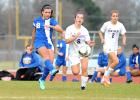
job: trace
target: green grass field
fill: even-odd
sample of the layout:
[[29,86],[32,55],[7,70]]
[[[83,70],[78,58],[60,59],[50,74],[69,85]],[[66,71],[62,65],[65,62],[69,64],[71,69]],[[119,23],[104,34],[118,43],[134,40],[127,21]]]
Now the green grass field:
[[0,100],[140,100],[140,85],[138,84],[113,84],[109,87],[104,87],[100,84],[94,84],[88,83],[87,89],[83,91],[81,91],[79,87],[80,85],[80,83],[76,83],[68,82],[65,83],[61,82],[47,82],[46,85],[47,89],[42,91],[38,87],[38,82],[32,81],[7,81],[9,82],[4,81],[0,81]]

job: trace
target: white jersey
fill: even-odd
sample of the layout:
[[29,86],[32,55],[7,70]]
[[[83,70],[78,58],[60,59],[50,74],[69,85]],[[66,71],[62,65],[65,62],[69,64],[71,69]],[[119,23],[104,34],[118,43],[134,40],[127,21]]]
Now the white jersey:
[[79,49],[84,42],[85,44],[85,41],[90,41],[90,38],[88,30],[83,26],[81,26],[81,27],[78,31],[76,28],[74,24],[69,26],[66,28],[66,33],[65,38],[68,39],[80,32],[80,36],[74,41],[75,42],[69,43],[69,55],[79,55],[78,52]]
[[107,51],[109,52],[110,51],[116,51],[118,47],[118,43],[119,35],[120,33],[122,35],[126,33],[126,30],[123,24],[118,21],[115,25],[111,23],[113,22],[109,21],[107,22],[105,22],[101,28],[100,30],[103,34],[104,32],[105,37],[104,35],[105,39],[104,48],[105,50],[108,49]]

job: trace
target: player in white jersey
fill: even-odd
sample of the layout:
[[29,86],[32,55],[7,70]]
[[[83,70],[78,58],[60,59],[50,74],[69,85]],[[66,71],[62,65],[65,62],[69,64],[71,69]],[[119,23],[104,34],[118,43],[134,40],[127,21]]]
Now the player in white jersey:
[[109,76],[111,72],[112,72],[114,68],[118,63],[119,62],[116,54],[118,46],[118,42],[119,34],[123,35],[122,36],[122,46],[124,47],[126,44],[126,34],[125,36],[126,30],[124,26],[121,22],[118,21],[119,16],[119,12],[116,10],[112,10],[111,15],[111,20],[107,22],[104,23],[100,30],[99,34],[100,40],[101,38],[101,43],[103,43],[103,47],[105,52],[108,53],[109,61],[108,68],[105,72],[104,76],[102,80],[103,84],[104,85],[106,86],[110,84],[109,81]]
[[81,83],[81,89],[84,90],[86,86],[86,84],[88,80],[87,73],[88,61],[88,57],[80,57],[79,52],[78,52],[81,46],[82,45],[86,43],[91,46],[93,46],[94,42],[90,40],[90,37],[87,29],[82,25],[84,20],[84,15],[82,11],[78,11],[75,16],[74,22],[75,23],[71,25],[66,28],[66,32],[65,39],[66,37],[66,42],[69,43],[69,58],[70,64],[72,68],[72,72],[74,75],[78,75],[80,72],[80,63],[82,68]]

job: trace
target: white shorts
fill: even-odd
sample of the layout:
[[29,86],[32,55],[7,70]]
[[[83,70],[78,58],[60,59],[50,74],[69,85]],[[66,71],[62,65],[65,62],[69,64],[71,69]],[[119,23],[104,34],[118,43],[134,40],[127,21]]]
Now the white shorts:
[[76,56],[69,56],[69,60],[70,66],[72,66],[80,63],[81,61],[80,60],[84,57]]
[[113,53],[117,54],[117,50],[118,46],[109,46],[104,44],[103,47],[103,51],[108,54],[111,52],[115,52]]

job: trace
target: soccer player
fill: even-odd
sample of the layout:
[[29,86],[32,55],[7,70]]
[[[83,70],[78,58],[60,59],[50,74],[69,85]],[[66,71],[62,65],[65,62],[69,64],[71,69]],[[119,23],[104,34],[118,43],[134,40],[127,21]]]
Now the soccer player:
[[35,77],[35,73],[43,71],[42,70],[42,63],[39,58],[38,55],[39,54],[37,54],[33,51],[31,50],[30,45],[27,45],[25,51],[22,55],[19,63],[20,68],[17,70],[16,75],[16,80],[35,80],[36,78]]
[[112,74],[112,72],[114,68],[119,62],[119,61],[116,54],[118,46],[118,42],[119,34],[123,35],[122,36],[122,46],[124,47],[126,44],[126,34],[125,36],[126,30],[124,26],[121,22],[118,21],[119,17],[119,12],[116,10],[112,10],[111,13],[111,20],[104,23],[100,30],[99,34],[100,40],[101,38],[101,43],[103,43],[103,47],[106,53],[108,53],[109,61],[107,70],[106,70],[104,75],[103,78],[103,84],[104,86],[108,86],[110,83],[109,78],[111,72]]
[[[66,51],[66,47],[67,49],[66,45],[67,46],[65,41],[63,40],[58,40],[57,43],[57,55],[55,65],[56,65],[56,69],[58,69],[59,70],[61,66],[63,66],[62,71],[62,75],[63,73],[62,77],[62,81],[66,81],[67,79],[66,75],[67,69],[66,63],[67,61],[66,56],[67,58]],[[55,76],[51,75],[50,80],[51,82],[53,80]]]
[[[97,82],[101,82],[101,78],[104,73],[104,70],[107,68],[108,64],[108,55],[106,53],[102,52],[100,52],[98,58],[98,66],[95,70],[91,79],[91,82],[96,81]],[[103,70],[103,71],[102,72],[102,70]]]
[[81,90],[85,90],[86,84],[88,80],[87,72],[88,62],[88,57],[80,57],[79,52],[78,52],[80,48],[81,45],[85,43],[86,43],[91,46],[93,46],[94,42],[95,41],[91,41],[89,35],[88,30],[82,25],[84,20],[84,14],[81,10],[79,11],[75,14],[74,24],[71,25],[66,28],[66,33],[65,38],[67,43],[69,43],[69,58],[70,64],[72,68],[72,72],[74,75],[78,75],[80,72],[80,63],[82,68],[81,83]]
[[43,73],[43,74],[39,80],[39,83],[40,89],[44,90],[45,88],[45,80],[49,73],[49,71],[51,75],[56,75],[54,74],[58,73],[58,70],[54,68],[52,63],[53,63],[54,54],[52,40],[52,36],[53,30],[58,31],[56,32],[64,33],[63,29],[59,26],[56,20],[52,17],[53,13],[52,7],[49,5],[44,5],[41,10],[41,16],[37,18],[35,18],[33,23],[32,40],[32,44],[31,46],[35,48],[44,60],[45,67]]
[[127,81],[125,82],[130,83],[132,82],[132,76],[140,76],[140,57],[139,48],[135,43],[132,47],[132,49],[133,53],[130,55],[129,60],[129,66],[126,67],[126,73]]
[[122,50],[122,48],[120,45],[117,50],[117,55],[119,62],[117,66],[115,66],[114,70],[111,74],[111,76],[124,76],[126,72],[126,58]]
[[[126,69],[126,58],[123,52],[122,53],[122,48],[120,45],[117,50],[117,55],[119,62],[114,68],[111,74],[111,76],[124,76],[126,72],[125,67]],[[98,71],[94,72],[94,75],[96,75],[96,76],[93,76],[94,80],[93,81],[95,80],[97,75],[96,73],[96,72],[100,73],[98,72],[103,73],[104,73],[107,67],[105,66],[104,68],[102,67],[97,68],[97,70]],[[104,60],[104,64],[107,65],[107,61],[109,60]],[[98,79],[100,77],[97,77],[97,82],[99,81],[100,83],[100,79]],[[105,55],[104,58],[106,57]],[[110,80],[111,82],[111,77]]]

